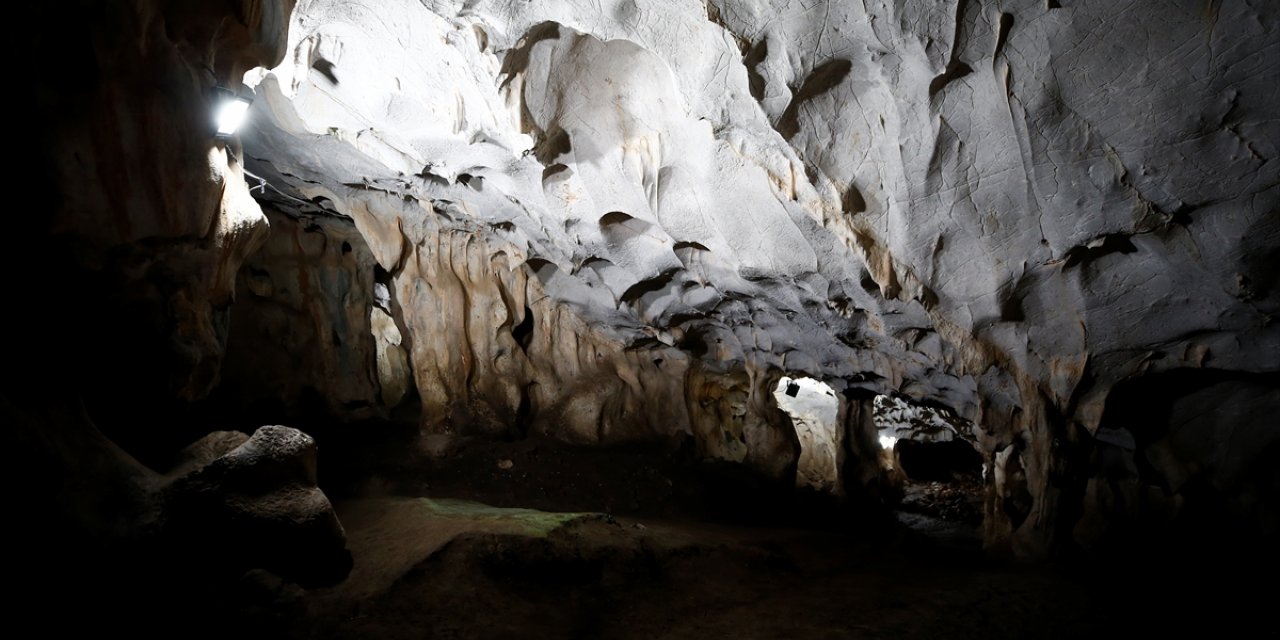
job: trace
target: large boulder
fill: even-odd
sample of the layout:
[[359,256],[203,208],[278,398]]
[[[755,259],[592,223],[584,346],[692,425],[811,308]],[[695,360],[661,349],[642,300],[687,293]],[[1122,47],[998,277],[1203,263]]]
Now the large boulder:
[[316,445],[312,438],[298,430],[281,426],[263,426],[250,437],[234,432],[215,432],[187,449],[188,457],[164,491],[161,509],[161,532],[169,542],[198,545],[209,555],[203,559],[237,571],[262,568],[307,587],[336,583],[346,577],[352,565],[344,531],[329,501],[316,484]]

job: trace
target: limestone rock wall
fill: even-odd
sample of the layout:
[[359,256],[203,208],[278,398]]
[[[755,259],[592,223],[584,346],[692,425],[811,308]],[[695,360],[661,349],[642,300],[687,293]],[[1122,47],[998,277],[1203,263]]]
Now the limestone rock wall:
[[[23,7],[18,42],[28,74],[38,78],[18,107],[17,132],[32,156],[26,180],[31,192],[50,194],[45,210],[20,223],[17,233],[42,260],[44,273],[23,280],[17,299],[40,301],[41,312],[29,320],[34,331],[57,336],[36,365],[54,378],[71,377],[97,421],[133,446],[174,418],[177,406],[204,397],[217,382],[238,265],[267,236],[267,223],[243,179],[237,143],[222,144],[213,137],[211,89],[216,85],[238,87],[246,69],[278,61],[284,52],[292,2],[167,2],[136,0],[125,2],[79,2],[73,8]],[[129,376],[119,373],[124,362],[132,364]]]
[[[209,393],[219,379],[237,270],[247,256],[268,237],[267,222],[243,178],[238,142],[214,139],[212,87],[238,87],[246,69],[280,62],[293,1],[252,0],[218,1],[88,0],[68,3],[25,3],[12,7],[13,66],[23,69],[23,95],[10,106],[12,154],[21,161],[26,202],[41,199],[40,210],[13,215],[13,241],[3,254],[5,271],[14,274],[7,325],[21,343],[6,352],[0,396],[1,448],[8,453],[5,502],[24,515],[11,534],[25,552],[11,564],[29,600],[121,601],[141,583],[184,567],[203,580],[236,578],[235,570],[268,565],[281,547],[298,550],[291,567],[271,566],[290,580],[324,566],[323,583],[341,580],[351,565],[342,532],[328,501],[315,485],[314,442],[296,430],[276,426],[224,448],[204,441],[184,466],[166,477],[164,460],[201,428],[183,408]],[[203,467],[198,497],[167,492]],[[205,507],[219,491],[235,513]],[[182,510],[191,529],[180,533],[167,528]],[[247,439],[234,458],[222,455]],[[257,528],[253,541],[236,535]],[[274,483],[288,474],[287,488]]]
[[386,285],[377,282],[377,268],[368,246],[349,219],[320,215],[290,217],[269,206],[265,209],[272,228],[268,241],[248,259],[238,276],[238,295],[227,338],[233,347],[223,368],[216,403],[236,405],[219,407],[223,411],[282,416],[341,416],[353,420],[386,418],[404,396],[407,376],[404,348],[390,339],[398,333],[394,323],[383,327],[388,309],[378,305],[378,286],[385,293]]
[[[846,476],[873,486],[865,394],[894,392],[944,406],[971,423],[988,463],[987,539],[992,545],[1031,555],[1083,541],[1075,526],[1100,508],[1091,485],[1106,451],[1098,434],[1117,383],[1165,371],[1205,368],[1264,377],[1280,368],[1274,261],[1280,241],[1276,180],[1277,8],[1266,3],[1175,1],[1154,12],[1137,3],[968,0],[933,3],[575,0],[511,2],[309,0],[294,11],[286,63],[248,74],[260,102],[245,142],[251,168],[292,197],[350,218],[392,280],[391,305],[429,428],[487,431],[535,429],[584,443],[688,433],[705,453],[786,477],[799,455],[794,432],[769,397],[782,374],[816,377],[841,392],[848,427]],[[1253,400],[1240,416],[1266,448],[1278,438]],[[1142,484],[1168,487],[1170,469],[1200,468],[1188,463],[1142,465]],[[1189,455],[1154,438],[1135,445],[1131,458]],[[1214,491],[1244,490],[1229,480]]]

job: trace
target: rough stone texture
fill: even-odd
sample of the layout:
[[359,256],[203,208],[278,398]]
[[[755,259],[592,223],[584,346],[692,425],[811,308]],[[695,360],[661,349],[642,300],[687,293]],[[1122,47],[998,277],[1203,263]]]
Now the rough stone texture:
[[306,586],[333,584],[345,578],[352,565],[343,528],[325,494],[316,486],[316,447],[313,439],[300,431],[282,426],[263,426],[250,437],[237,433],[215,432],[185,450],[192,463],[161,492],[160,528],[165,541],[204,548],[202,561],[219,563],[243,570],[263,568]]
[[292,3],[245,1],[224,8],[212,3],[135,2],[96,3],[99,22],[77,47],[87,47],[94,83],[74,88],[83,95],[60,96],[64,100],[82,99],[86,108],[65,118],[45,154],[55,159],[61,203],[52,212],[51,229],[59,241],[75,248],[70,257],[86,272],[100,272],[115,294],[128,300],[121,311],[169,341],[165,371],[170,389],[186,400],[202,397],[215,383],[225,339],[226,314],[234,292],[234,277],[241,262],[266,236],[265,218],[247,190],[234,146],[215,142],[209,121],[212,101],[209,90],[215,83],[236,88],[245,69],[282,56],[284,33]]
[[215,141],[210,113],[214,85],[238,87],[246,68],[278,62],[284,52],[292,1],[183,2],[86,0],[68,5],[25,4],[15,16],[15,64],[23,67],[28,89],[16,103],[13,148],[27,151],[22,187],[29,193],[47,195],[38,212],[14,217],[14,245],[6,253],[5,271],[25,274],[14,279],[11,295],[30,309],[15,313],[14,334],[40,343],[5,364],[15,406],[50,400],[77,406],[82,398],[87,416],[50,422],[81,433],[99,428],[131,454],[146,456],[167,448],[182,406],[209,393],[217,381],[237,271],[244,257],[267,237],[267,225],[242,176],[238,143]]
[[880,395],[876,397],[873,403],[874,409],[874,419],[879,435],[901,440],[911,440],[928,443],[935,442],[946,442],[958,439],[973,440],[973,425],[962,419],[956,417],[949,412],[931,407],[916,405],[897,397]]
[[[95,603],[118,602],[149,578],[240,550],[239,561],[268,551],[245,540],[207,540],[209,547],[175,545],[153,526],[169,517],[159,504],[169,479],[154,470],[201,426],[181,409],[214,388],[224,351],[228,316],[240,262],[268,236],[266,221],[243,178],[238,141],[215,141],[210,113],[214,85],[238,87],[245,70],[282,59],[292,0],[173,1],[84,1],[68,3],[28,3],[14,6],[14,65],[23,68],[23,97],[15,101],[12,152],[23,154],[23,190],[41,197],[40,210],[12,215],[11,244],[3,253],[4,271],[12,273],[10,329],[21,343],[6,354],[0,396],[3,448],[15,460],[6,467],[6,501],[25,522],[12,531],[22,552],[14,573],[41,610],[56,599],[69,598],[95,610]],[[311,510],[259,510],[255,517],[303,514],[319,522],[328,506],[312,478],[285,501]],[[225,433],[187,452],[174,474],[183,475],[241,444]],[[290,548],[287,532],[269,541],[295,559],[310,551]],[[244,495],[286,497],[263,485],[240,488]]]
[[[481,1],[311,0],[294,12],[286,63],[248,76],[260,96],[246,145],[253,167],[279,189],[351,219],[391,281],[390,302],[429,427],[479,432],[533,429],[578,442],[693,436],[701,452],[783,477],[793,472],[800,448],[769,395],[783,373],[818,377],[851,398],[893,392],[943,405],[975,424],[988,465],[987,542],[1032,555],[1072,541],[1075,522],[1099,507],[1087,488],[1102,450],[1093,441],[1116,383],[1168,370],[1208,368],[1253,375],[1280,370],[1280,295],[1274,285],[1280,220],[1277,212],[1277,8],[1270,3],[1177,1],[1152,11],[1135,2],[959,0],[939,3],[745,2],[638,0]],[[1246,404],[1237,413],[1259,446],[1227,466],[1244,469],[1280,436],[1257,406],[1275,381],[1265,377],[1259,393],[1201,393]],[[1141,482],[1160,484],[1194,465],[1187,446],[1168,444],[1133,454],[1156,459]],[[866,401],[843,407],[852,464],[871,464]],[[1199,471],[1222,492],[1242,490],[1238,477]],[[1242,517],[1274,530],[1275,501]]]
[[[348,219],[321,215],[286,216],[268,205],[265,209],[273,231],[265,245],[247,260],[237,279],[238,294],[227,342],[235,347],[222,372],[221,386],[211,402],[226,412],[288,410],[299,413],[342,415],[354,420],[386,417],[405,393],[394,385],[409,378],[402,348],[374,335],[375,318],[387,318],[388,309],[378,304],[377,292],[387,287],[376,281],[375,264],[365,241]],[[394,335],[394,324],[388,328],[383,322],[380,335]]]

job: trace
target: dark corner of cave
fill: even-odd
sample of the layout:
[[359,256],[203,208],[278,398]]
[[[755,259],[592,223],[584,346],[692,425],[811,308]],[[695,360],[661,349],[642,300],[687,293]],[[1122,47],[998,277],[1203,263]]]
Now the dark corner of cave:
[[0,365],[10,636],[153,638],[1063,638],[1260,635],[1270,628],[1280,531],[1280,3],[1173,0],[1158,7],[1098,0],[991,0],[863,3],[834,0],[85,0],[18,4],[12,25],[11,160],[23,207],[9,212],[7,348]]

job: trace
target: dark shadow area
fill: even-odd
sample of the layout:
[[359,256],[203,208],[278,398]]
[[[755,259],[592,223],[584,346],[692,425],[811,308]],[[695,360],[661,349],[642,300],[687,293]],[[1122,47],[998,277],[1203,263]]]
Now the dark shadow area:
[[905,479],[898,508],[904,511],[974,528],[982,523],[984,488],[982,476],[983,459],[969,442],[962,440],[935,442],[922,442],[902,440],[895,444],[895,458]]
[[972,445],[962,440],[955,440],[940,442],[920,442],[905,440],[897,443],[896,452],[903,471],[911,479],[917,481],[953,482],[962,479],[980,479],[981,475],[982,459]]
[[593,447],[575,446],[540,437],[502,439],[419,434],[414,424],[367,423],[358,425],[315,425],[307,428],[319,444],[322,488],[336,500],[391,495],[473,500],[500,507],[527,508],[551,511],[584,511],[623,516],[703,519],[712,522],[847,529],[886,530],[893,528],[888,510],[860,504],[855,508],[827,494],[796,489],[790,483],[764,477],[737,464],[700,460],[690,441]]
[[1149,375],[1117,385],[1108,400],[1097,435],[1097,450],[1093,458],[1098,505],[1109,522],[1097,546],[1106,553],[1127,554],[1137,551],[1156,559],[1171,554],[1201,558],[1207,562],[1229,561],[1250,564],[1264,559],[1275,563],[1280,535],[1280,434],[1275,417],[1280,414],[1280,373],[1259,374],[1208,369],[1181,369]]

